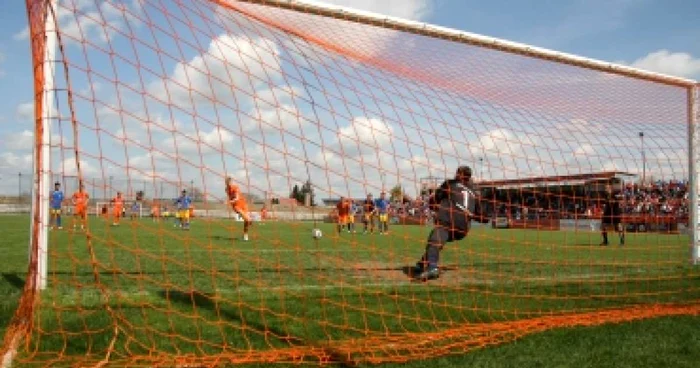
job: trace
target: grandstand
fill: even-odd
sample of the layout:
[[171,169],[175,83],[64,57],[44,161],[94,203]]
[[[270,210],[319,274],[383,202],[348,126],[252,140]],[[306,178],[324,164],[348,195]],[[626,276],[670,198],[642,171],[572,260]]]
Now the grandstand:
[[659,182],[639,185],[635,174],[618,171],[608,171],[572,175],[552,176],[486,181],[477,184],[483,196],[491,199],[493,204],[491,211],[494,227],[507,228],[532,228],[556,230],[562,228],[562,223],[600,221],[600,199],[606,185],[612,185],[622,198],[624,215],[623,222],[627,224],[630,231],[678,231],[678,225],[685,226],[688,222],[688,206],[686,192],[680,181]]

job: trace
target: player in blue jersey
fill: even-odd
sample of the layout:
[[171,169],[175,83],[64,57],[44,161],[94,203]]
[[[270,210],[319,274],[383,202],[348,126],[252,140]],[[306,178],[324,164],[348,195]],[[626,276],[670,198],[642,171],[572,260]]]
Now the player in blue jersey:
[[388,234],[388,214],[390,203],[386,196],[386,192],[381,192],[380,197],[375,202],[375,209],[378,215],[378,229],[380,235]]
[[183,228],[183,230],[189,230],[190,207],[192,203],[191,198],[187,194],[186,190],[182,190],[181,195],[176,201],[177,209],[177,216],[176,216],[179,220],[179,226]]
[[140,217],[140,203],[137,201],[133,201],[135,202],[132,202],[130,213],[130,219],[133,220]]
[[52,229],[59,228],[57,229],[62,229],[61,216],[62,205],[65,198],[63,193],[60,188],[60,183],[56,181],[54,190],[51,194],[50,203],[50,207],[51,223],[53,224]]

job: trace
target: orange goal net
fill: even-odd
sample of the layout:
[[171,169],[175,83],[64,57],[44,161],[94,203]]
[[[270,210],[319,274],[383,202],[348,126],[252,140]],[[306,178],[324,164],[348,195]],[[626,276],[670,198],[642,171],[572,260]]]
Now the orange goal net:
[[658,316],[700,313],[700,270],[697,265],[698,86],[695,82],[423,24],[368,13],[296,1],[175,0],[91,1],[26,0],[35,84],[34,184],[29,265],[21,301],[0,345],[4,364],[68,366],[225,366],[238,363],[368,363],[399,362],[467,352],[549,329],[630,321]]

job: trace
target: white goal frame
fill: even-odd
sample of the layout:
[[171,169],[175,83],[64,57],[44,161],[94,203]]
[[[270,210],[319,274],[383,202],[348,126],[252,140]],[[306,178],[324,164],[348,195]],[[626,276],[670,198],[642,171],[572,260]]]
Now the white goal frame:
[[[700,200],[700,122],[700,83],[694,80],[657,73],[631,67],[583,57],[519,43],[433,25],[325,3],[312,0],[238,0],[237,2],[249,3],[297,11],[310,14],[395,30],[477,46],[502,52],[516,54],[585,68],[685,88],[688,96],[688,135],[689,143],[688,158],[690,198],[689,219],[689,257],[692,264],[700,266]],[[220,6],[242,12],[233,2],[222,0],[212,0]]]
[[[95,216],[102,216],[102,206],[107,205],[108,210],[107,215],[112,217],[113,209],[113,203],[109,201],[99,201],[95,203]],[[128,218],[130,217],[133,201],[125,200],[123,207],[125,210],[125,214],[123,218]],[[140,218],[147,217],[151,213],[144,214],[143,202],[137,201],[139,207],[139,211],[138,216]]]
[[[700,164],[700,122],[700,85],[697,81],[650,72],[630,67],[558,52],[546,49],[418,22],[307,0],[237,0],[262,5],[306,12],[321,16],[329,17],[396,30],[478,46],[489,49],[572,65],[586,68],[686,88],[688,95],[689,168],[690,194],[690,259],[693,264],[700,264],[700,241],[698,221],[698,212],[700,185],[698,173]],[[43,108],[40,116],[36,116],[37,127],[42,127],[42,134],[35,137],[34,167],[35,179],[32,196],[32,218],[39,220],[36,224],[32,221],[29,249],[31,259],[36,259],[37,267],[33,283],[36,289],[46,289],[48,258],[48,226],[50,222],[48,203],[51,182],[50,177],[51,165],[50,140],[51,122],[56,119],[54,80],[56,63],[56,54],[58,43],[54,15],[58,0],[52,0],[45,2],[48,9],[45,24],[45,54],[43,60],[44,84],[41,93]],[[229,9],[238,10],[234,2],[222,0],[211,0],[219,5]],[[32,231],[34,226],[39,226],[36,232]],[[37,162],[42,162],[39,168]]]

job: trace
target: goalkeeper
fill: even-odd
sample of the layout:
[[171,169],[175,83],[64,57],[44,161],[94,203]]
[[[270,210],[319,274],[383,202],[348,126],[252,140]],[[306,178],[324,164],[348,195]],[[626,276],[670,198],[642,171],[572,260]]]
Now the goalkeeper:
[[472,170],[467,166],[460,166],[456,172],[455,178],[447,180],[438,188],[430,200],[431,209],[436,212],[435,219],[435,225],[428,238],[424,255],[411,271],[412,276],[424,281],[438,278],[441,273],[438,266],[440,252],[446,243],[463,239],[469,231],[471,221],[478,221],[484,223],[489,221],[488,216],[482,211],[482,207],[473,191]]

